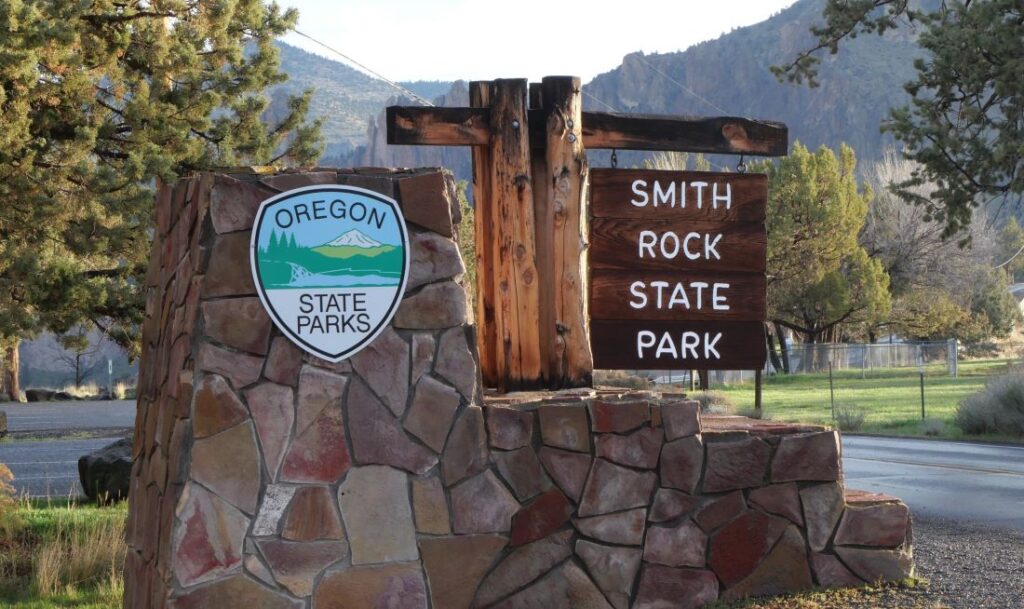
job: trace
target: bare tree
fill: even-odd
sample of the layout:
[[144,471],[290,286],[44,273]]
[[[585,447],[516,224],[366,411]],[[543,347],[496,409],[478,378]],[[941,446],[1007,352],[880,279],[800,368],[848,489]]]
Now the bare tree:
[[101,349],[101,340],[95,344],[91,343],[89,333],[83,326],[78,326],[70,331],[57,337],[57,341],[61,348],[54,351],[56,359],[65,365],[72,373],[72,377],[75,387],[78,388],[99,369],[105,359],[99,356]]

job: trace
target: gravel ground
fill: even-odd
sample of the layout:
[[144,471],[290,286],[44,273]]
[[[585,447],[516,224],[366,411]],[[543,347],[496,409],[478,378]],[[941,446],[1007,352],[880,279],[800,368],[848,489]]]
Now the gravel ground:
[[1024,532],[916,517],[914,525],[915,558],[919,577],[930,581],[926,597],[952,609],[1011,609],[1024,607]]

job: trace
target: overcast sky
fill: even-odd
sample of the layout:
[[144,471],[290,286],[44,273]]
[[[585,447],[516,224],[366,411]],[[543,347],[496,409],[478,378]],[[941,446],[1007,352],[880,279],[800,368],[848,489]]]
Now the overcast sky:
[[[523,77],[536,80],[546,75],[579,75],[586,82],[598,74],[614,69],[626,54],[640,50],[649,53],[676,52],[735,28],[756,23],[793,4],[795,0],[637,0],[621,2],[565,0],[348,0],[278,0],[284,5],[300,9],[299,30],[333,47],[392,80],[463,80]],[[341,58],[292,32],[284,41],[333,59]]]

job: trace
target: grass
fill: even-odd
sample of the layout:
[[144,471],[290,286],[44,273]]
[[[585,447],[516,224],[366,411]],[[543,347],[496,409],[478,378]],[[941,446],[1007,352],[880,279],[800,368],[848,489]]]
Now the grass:
[[947,605],[934,599],[934,594],[929,592],[928,583],[923,580],[911,579],[903,582],[892,584],[870,585],[849,589],[816,590],[766,599],[754,599],[730,603],[721,602],[710,605],[707,609],[903,609],[948,609]]
[[42,500],[23,498],[1,510],[8,526],[0,528],[0,607],[15,607],[20,609],[112,609],[122,605],[123,587],[122,571],[125,554],[124,531],[127,509],[125,501],[106,508],[71,500]]
[[[922,421],[919,371],[915,368],[875,369],[863,372],[859,369],[834,371],[835,401],[838,407],[863,411],[865,418],[859,430],[864,433],[919,437],[939,437],[947,439],[979,439],[975,436],[965,436],[953,423],[953,416],[959,401],[983,388],[990,378],[1007,372],[1014,359],[961,361],[957,378],[950,377],[944,363],[925,367],[925,405],[927,421]],[[828,373],[779,375],[764,379],[763,402],[765,416],[773,420],[833,425]],[[754,400],[753,382],[713,388],[727,394],[740,410],[752,408]],[[1020,442],[1022,438],[985,436],[981,439]]]

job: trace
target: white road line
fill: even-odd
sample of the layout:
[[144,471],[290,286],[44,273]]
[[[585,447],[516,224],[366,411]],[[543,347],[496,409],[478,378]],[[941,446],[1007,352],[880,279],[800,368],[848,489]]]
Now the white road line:
[[943,464],[928,463],[915,461],[873,458],[855,457],[844,456],[844,459],[854,461],[864,461],[905,465],[923,467],[971,472],[1019,477],[1024,477],[1024,472],[1008,470],[993,469],[962,466]]

